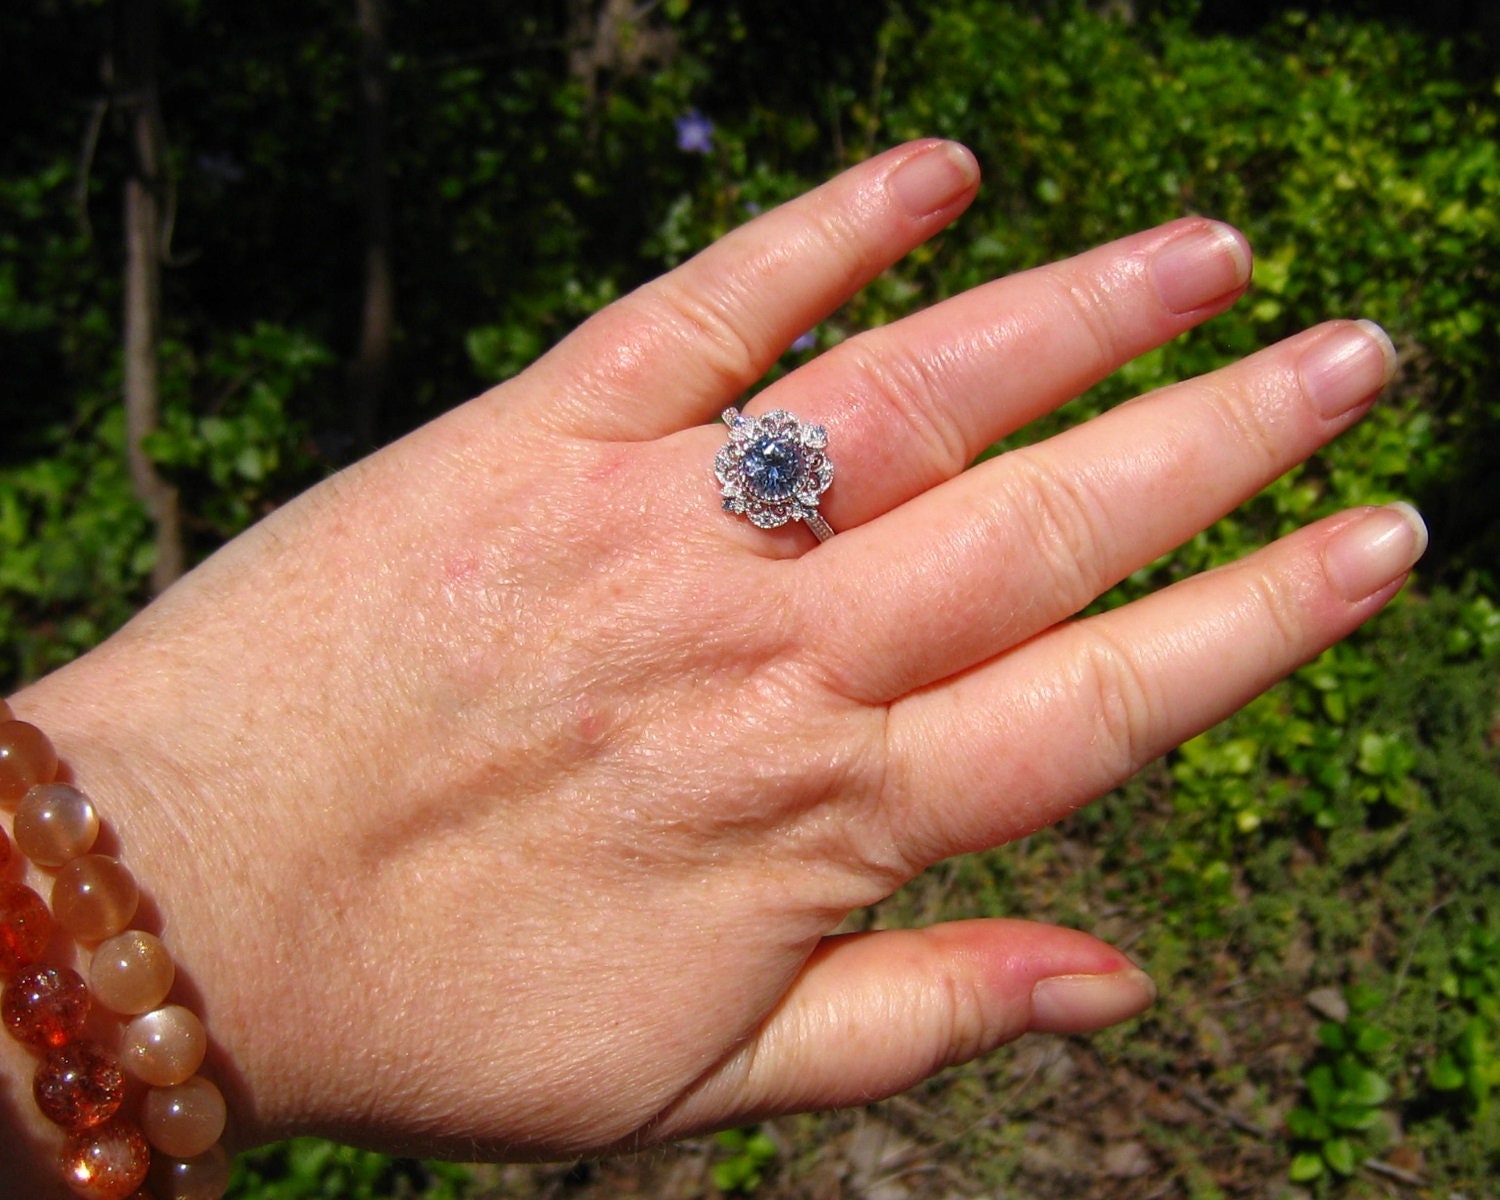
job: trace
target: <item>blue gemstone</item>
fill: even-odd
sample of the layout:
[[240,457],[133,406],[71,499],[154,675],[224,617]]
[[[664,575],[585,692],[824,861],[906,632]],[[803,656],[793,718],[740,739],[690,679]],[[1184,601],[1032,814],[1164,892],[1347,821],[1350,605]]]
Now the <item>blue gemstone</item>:
[[743,459],[743,467],[747,484],[750,490],[763,500],[776,501],[788,498],[795,492],[801,472],[801,456],[796,438],[785,435],[767,435],[759,438],[747,447]]

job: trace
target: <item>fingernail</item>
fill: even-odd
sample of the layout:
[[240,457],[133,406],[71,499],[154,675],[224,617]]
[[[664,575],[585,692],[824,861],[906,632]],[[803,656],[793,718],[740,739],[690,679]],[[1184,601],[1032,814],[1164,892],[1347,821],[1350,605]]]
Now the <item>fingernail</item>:
[[897,167],[888,182],[892,195],[911,216],[928,216],[947,206],[979,180],[978,164],[971,153],[963,146],[950,142],[940,142],[908,158]]
[[1397,502],[1380,508],[1372,509],[1339,531],[1327,544],[1322,554],[1325,570],[1335,590],[1349,602],[1362,600],[1402,577],[1420,558],[1428,545],[1428,533],[1424,521],[1413,505]]
[[1037,1032],[1070,1033],[1096,1030],[1136,1016],[1154,1003],[1157,995],[1155,985],[1147,974],[1135,968],[1128,968],[1117,972],[1099,975],[1070,975],[1045,978],[1034,984],[1031,996],[1031,1030]]
[[1150,271],[1159,296],[1168,309],[1177,314],[1186,314],[1215,302],[1245,286],[1250,279],[1252,259],[1248,245],[1237,231],[1225,224],[1213,222],[1186,231],[1159,248],[1151,260]]
[[1397,353],[1390,339],[1383,329],[1372,321],[1361,320],[1339,324],[1313,344],[1304,354],[1297,367],[1304,390],[1318,412],[1329,419],[1342,415],[1375,395],[1393,375],[1397,364]]

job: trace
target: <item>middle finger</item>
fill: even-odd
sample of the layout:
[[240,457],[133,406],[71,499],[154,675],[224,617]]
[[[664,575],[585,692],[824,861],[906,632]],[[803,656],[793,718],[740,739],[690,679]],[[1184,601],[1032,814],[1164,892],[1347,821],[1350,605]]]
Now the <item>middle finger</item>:
[[982,662],[1078,611],[1118,580],[1189,539],[1360,418],[1392,371],[1396,355],[1384,333],[1368,322],[1338,321],[1316,328],[1215,373],[1153,393],[1048,440],[980,465],[863,528],[841,536],[800,564],[816,578],[802,592],[841,617],[817,652],[836,691],[867,702],[887,701]]

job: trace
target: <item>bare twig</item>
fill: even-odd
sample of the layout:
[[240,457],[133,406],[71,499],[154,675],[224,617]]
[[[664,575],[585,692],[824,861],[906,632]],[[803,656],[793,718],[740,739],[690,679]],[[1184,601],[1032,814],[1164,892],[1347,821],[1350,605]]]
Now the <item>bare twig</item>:
[[1218,1103],[1201,1090],[1154,1073],[1151,1078],[1157,1085],[1165,1090],[1178,1094],[1199,1109],[1236,1129],[1262,1140],[1269,1140],[1275,1135],[1230,1109]]
[[1384,1161],[1371,1158],[1362,1161],[1361,1166],[1372,1173],[1412,1186],[1426,1186],[1428,1181],[1422,1176]]

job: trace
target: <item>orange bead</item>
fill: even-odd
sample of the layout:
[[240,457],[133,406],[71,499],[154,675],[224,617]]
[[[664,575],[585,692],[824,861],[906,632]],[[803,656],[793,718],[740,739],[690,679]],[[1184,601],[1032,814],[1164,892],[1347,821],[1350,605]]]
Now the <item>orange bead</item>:
[[230,1178],[230,1159],[223,1147],[216,1144],[203,1154],[187,1159],[157,1159],[152,1173],[152,1185],[158,1200],[219,1200],[228,1189]]
[[0,1000],[0,1017],[11,1035],[23,1043],[37,1048],[60,1047],[77,1039],[82,1032],[90,1007],[88,987],[80,975],[69,968],[34,965],[21,968],[11,977]]
[[114,936],[124,930],[136,911],[139,901],[139,888],[130,872],[116,860],[107,856],[91,854],[71,860],[57,875],[52,890],[52,912],[57,922],[80,941],[95,942]]
[[121,1060],[127,1071],[147,1084],[163,1087],[181,1083],[195,1074],[203,1062],[207,1047],[206,1032],[200,1020],[191,1010],[179,1005],[168,1005],[137,1017],[125,1027],[121,1047]]
[[141,1109],[141,1126],[151,1145],[174,1158],[194,1158],[216,1144],[224,1131],[227,1115],[225,1102],[218,1088],[204,1077],[195,1075],[183,1083],[165,1088],[152,1088],[147,1093]]
[[0,880],[0,976],[7,976],[21,967],[35,963],[40,960],[53,933],[53,922],[45,902],[40,895],[25,885]]
[[50,742],[40,730],[25,722],[10,720],[0,723],[0,804],[13,808],[33,785],[50,782],[54,778],[58,765],[57,755]]
[[36,864],[46,867],[59,867],[91,850],[99,833],[100,821],[93,805],[81,791],[69,784],[56,782],[32,787],[18,806],[14,823],[14,834],[17,847]]
[[125,1088],[124,1074],[117,1059],[91,1042],[82,1040],[50,1050],[38,1065],[33,1081],[33,1094],[39,1109],[47,1119],[67,1130],[76,1131],[100,1125],[114,1116],[123,1101]]
[[105,1007],[115,1012],[130,1015],[142,1013],[159,1006],[167,996],[175,978],[175,966],[166,948],[155,936],[140,930],[129,929],[106,940],[96,947],[90,969],[90,982],[95,998]]
[[71,1189],[85,1200],[126,1200],[143,1185],[151,1160],[150,1148],[143,1134],[133,1124],[118,1119],[99,1127],[69,1136],[60,1156],[64,1180]]

